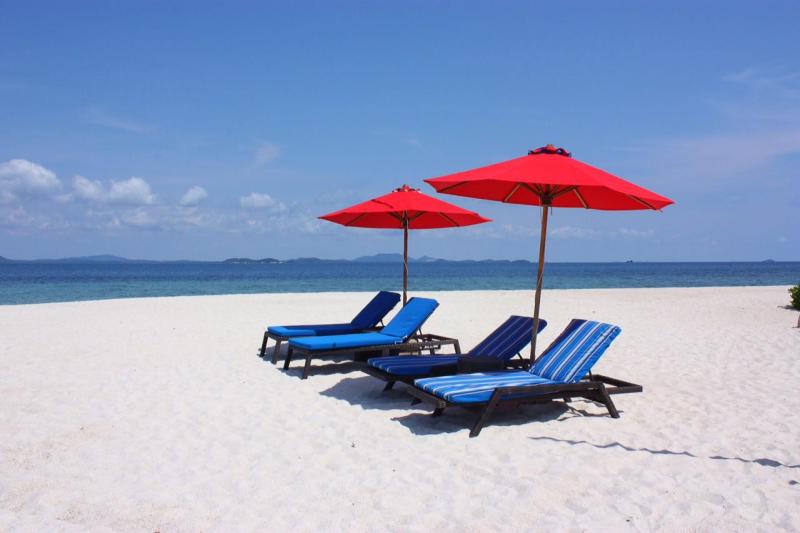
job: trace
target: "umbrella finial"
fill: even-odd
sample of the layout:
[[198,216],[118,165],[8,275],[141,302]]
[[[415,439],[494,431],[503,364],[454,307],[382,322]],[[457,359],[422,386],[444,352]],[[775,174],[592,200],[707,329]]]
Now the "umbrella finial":
[[560,147],[558,148],[551,144],[547,144],[546,146],[535,149],[528,152],[529,155],[548,154],[560,155],[568,157],[572,156],[571,152],[570,152],[565,149]]
[[415,189],[406,184],[403,185],[403,186],[396,189],[392,192],[406,192],[419,191],[419,189]]

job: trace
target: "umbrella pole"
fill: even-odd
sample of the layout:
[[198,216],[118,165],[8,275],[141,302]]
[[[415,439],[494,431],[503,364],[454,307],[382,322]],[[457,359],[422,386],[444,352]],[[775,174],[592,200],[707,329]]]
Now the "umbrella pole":
[[539,321],[540,305],[544,266],[545,248],[547,231],[548,215],[550,204],[543,202],[542,207],[541,229],[539,249],[539,253],[537,275],[537,282],[535,295],[534,314],[534,320],[532,332],[530,359],[531,366],[533,365],[536,355],[536,346],[537,334],[539,330]]
[[403,256],[403,306],[405,306],[407,302],[408,271],[408,219],[406,215],[403,218],[404,241]]

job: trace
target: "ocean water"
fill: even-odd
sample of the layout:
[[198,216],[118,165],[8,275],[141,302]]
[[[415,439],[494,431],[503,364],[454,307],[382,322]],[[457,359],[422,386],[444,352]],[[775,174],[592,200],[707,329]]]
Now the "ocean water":
[[[295,262],[275,264],[177,263],[99,263],[95,264],[33,263],[0,263],[0,304],[19,304],[138,297],[285,292],[402,290],[402,265],[397,263]],[[546,263],[544,285],[548,289],[585,288],[735,286],[758,285],[792,285],[800,283],[800,262],[750,263]],[[535,265],[523,262],[437,262],[433,263],[410,263],[409,290],[447,290],[530,289],[534,287]]]

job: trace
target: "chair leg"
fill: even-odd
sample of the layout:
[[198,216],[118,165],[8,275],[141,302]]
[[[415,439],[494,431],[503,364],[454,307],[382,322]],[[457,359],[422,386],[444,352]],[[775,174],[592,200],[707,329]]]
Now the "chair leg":
[[433,417],[437,417],[442,415],[444,411],[444,408],[440,407],[439,408],[435,408],[432,414],[430,415]]
[[599,396],[601,401],[607,408],[609,413],[612,418],[619,418],[620,416],[611,397],[603,384],[601,384],[598,390]]
[[309,374],[311,364],[312,354],[309,352],[306,356],[304,368],[303,370],[302,379],[307,379],[307,378]]
[[264,359],[266,347],[268,342],[268,335],[265,331],[260,351],[260,357]]
[[477,437],[493,412],[499,402],[500,398],[499,394],[495,391],[487,404],[482,411],[470,432],[469,437]]
[[272,364],[276,364],[280,351],[281,346],[281,342],[279,339],[276,343],[272,356],[272,361],[271,359]]
[[394,381],[388,381],[383,389],[383,391],[386,391],[391,390],[396,382]]
[[293,349],[290,344],[288,348],[286,358],[285,356],[284,367],[283,365],[284,370],[288,369],[289,368],[293,353]]

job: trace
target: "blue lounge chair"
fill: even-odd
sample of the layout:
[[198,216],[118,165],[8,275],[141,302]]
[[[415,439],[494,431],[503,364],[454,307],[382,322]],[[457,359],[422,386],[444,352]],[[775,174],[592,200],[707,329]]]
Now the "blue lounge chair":
[[288,349],[283,369],[288,369],[294,353],[305,358],[305,365],[302,378],[307,379],[309,371],[311,359],[329,356],[376,350],[386,353],[393,349],[400,349],[421,327],[439,305],[437,301],[430,299],[413,297],[406,304],[388,324],[378,331],[373,332],[336,335],[313,336],[293,338],[289,340]]
[[476,437],[498,404],[540,403],[560,398],[568,402],[574,397],[582,397],[604,404],[612,418],[618,418],[619,414],[611,398],[611,394],[642,392],[642,386],[603,376],[589,374],[590,370],[621,331],[618,326],[585,320],[573,319],[564,331],[544,352],[529,370],[514,370],[466,374],[418,379],[406,390],[415,397],[414,403],[425,401],[435,405],[433,416],[440,416],[445,408],[453,406],[483,406],[478,419],[470,432],[470,437]]
[[[513,360],[531,341],[534,320],[532,318],[512,315],[488,336],[464,356],[454,355],[431,355],[427,356],[415,355],[380,357],[370,358],[362,371],[387,382],[384,390],[390,390],[396,381],[411,383],[416,379],[431,376],[451,375],[459,372],[459,367],[486,370],[500,370],[508,366],[516,366],[514,362],[525,363],[524,359]],[[548,322],[540,319],[538,332],[541,332]]]
[[269,326],[264,335],[260,351],[260,357],[264,357],[269,339],[273,339],[276,343],[272,356],[272,363],[276,364],[281,344],[291,338],[298,337],[345,334],[362,332],[374,329],[397,304],[400,300],[400,294],[386,291],[380,291],[373,298],[353,319],[350,323],[313,325]]

